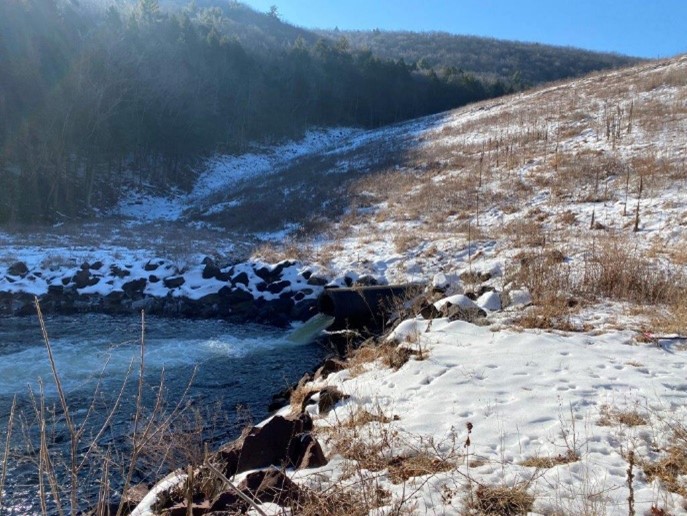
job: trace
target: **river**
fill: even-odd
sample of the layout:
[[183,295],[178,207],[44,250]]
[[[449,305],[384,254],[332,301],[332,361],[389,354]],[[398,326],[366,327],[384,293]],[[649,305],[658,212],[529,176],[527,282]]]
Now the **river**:
[[[163,443],[180,441],[169,454],[153,453],[141,459],[134,477],[135,482],[150,482],[176,462],[187,460],[183,452],[199,454],[201,440],[209,442],[212,447],[236,437],[245,423],[259,421],[268,415],[267,405],[273,394],[296,381],[326,356],[326,350],[314,343],[296,343],[282,330],[256,325],[234,325],[218,320],[186,320],[146,317],[144,333],[143,420],[152,416],[158,399],[163,400],[156,421],[166,423]],[[120,467],[128,465],[126,459],[135,418],[141,347],[141,320],[137,317],[115,317],[103,315],[51,316],[45,320],[54,358],[71,416],[77,426],[86,421],[84,435],[78,446],[80,457],[87,452],[92,459],[81,468],[79,499],[86,505],[97,495],[103,463],[111,461],[110,482],[114,492],[121,481]],[[67,461],[70,441],[39,323],[36,318],[0,318],[0,443],[5,443],[13,398],[17,404],[12,431],[12,452],[8,461],[4,506],[12,515],[40,512],[37,468],[40,427],[36,414],[40,409],[40,392],[42,379],[46,411],[46,441],[60,484],[68,489]],[[115,405],[114,416],[100,435],[99,430]]]

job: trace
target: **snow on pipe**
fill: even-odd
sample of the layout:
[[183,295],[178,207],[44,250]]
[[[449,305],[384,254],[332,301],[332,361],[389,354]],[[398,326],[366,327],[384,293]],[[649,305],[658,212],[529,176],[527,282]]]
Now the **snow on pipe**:
[[317,308],[320,313],[336,318],[328,330],[357,329],[366,329],[372,331],[381,330],[392,313],[397,311],[407,301],[417,296],[423,289],[422,285],[414,284],[405,285],[371,286],[344,288],[328,288],[318,297]]

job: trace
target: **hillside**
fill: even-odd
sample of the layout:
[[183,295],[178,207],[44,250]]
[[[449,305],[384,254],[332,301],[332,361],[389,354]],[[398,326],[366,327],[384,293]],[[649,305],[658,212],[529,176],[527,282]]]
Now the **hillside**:
[[[396,58],[381,57],[371,51],[354,49],[345,39],[328,37],[282,22],[276,13],[259,13],[239,3],[204,1],[182,6],[179,2],[157,0],[77,3],[64,0],[0,2],[0,171],[0,224],[39,224],[82,220],[108,212],[128,191],[188,192],[196,182],[204,160],[218,153],[240,154],[256,144],[269,144],[298,138],[315,127],[380,127],[505,94],[523,85],[511,76],[508,52],[495,52],[497,63],[489,56],[489,66],[507,69],[507,75],[475,74],[453,68],[436,73]],[[589,69],[557,66],[555,55],[567,55],[565,50],[546,49],[546,60],[536,62],[552,79]],[[615,65],[617,61],[574,53],[593,60],[595,67]],[[477,59],[487,61],[485,53]]]
[[416,63],[420,69],[434,69],[438,74],[446,70],[457,69],[482,77],[500,80],[518,87],[528,87],[565,78],[581,76],[597,70],[627,66],[642,61],[637,58],[617,54],[588,51],[581,49],[463,35],[456,35],[442,32],[418,33],[403,31],[350,31],[329,30],[317,32],[322,35],[334,39],[346,38],[354,49],[366,49],[383,58],[396,60],[403,59],[409,63]]
[[[304,489],[316,489],[315,513],[342,492],[354,507],[384,507],[416,514],[437,513],[629,514],[687,514],[685,376],[687,365],[687,197],[683,194],[687,183],[687,57],[683,57],[597,75],[457,110],[386,134],[386,139],[406,141],[404,155],[384,169],[350,185],[354,197],[345,217],[303,253],[336,271],[368,274],[391,283],[413,281],[434,284],[437,314],[414,312],[376,347],[368,345],[348,358],[346,369],[304,385],[304,393],[334,388],[351,397],[329,412],[312,403],[308,408],[331,463],[318,469],[297,471],[291,477]],[[477,306],[488,313],[485,319],[474,316]]]
[[426,76],[399,62],[381,59],[367,52],[355,52],[344,45],[306,33],[267,14],[258,13],[238,4],[163,10],[157,0],[117,2],[104,9],[60,0],[0,3],[0,169],[0,223],[44,223],[96,215],[116,203],[122,193],[134,188],[151,187],[164,191],[187,190],[196,181],[198,161],[217,152],[238,153],[257,143],[271,143],[298,137],[313,127],[347,126],[378,127],[503,94],[504,85],[467,76],[444,78]]

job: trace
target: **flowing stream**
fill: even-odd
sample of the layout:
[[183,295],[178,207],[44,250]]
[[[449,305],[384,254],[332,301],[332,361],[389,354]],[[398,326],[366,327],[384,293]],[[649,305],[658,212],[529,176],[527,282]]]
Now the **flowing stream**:
[[[150,417],[158,400],[162,402],[160,421],[178,407],[181,415],[171,421],[170,434],[189,432],[189,422],[196,424],[191,433],[217,446],[236,437],[242,426],[251,420],[256,423],[267,416],[267,407],[272,395],[293,383],[322,360],[328,351],[310,341],[332,321],[325,317],[316,317],[293,332],[255,325],[234,325],[215,320],[182,320],[147,317],[144,335],[143,414]],[[101,315],[47,317],[46,325],[55,362],[72,418],[76,425],[86,421],[86,431],[78,452],[88,451],[91,442],[97,442],[98,452],[125,457],[129,450],[139,384],[141,345],[141,321],[135,317],[114,317]],[[7,476],[3,506],[12,514],[29,514],[40,511],[38,500],[39,484],[37,470],[40,427],[37,422],[42,390],[46,409],[48,449],[55,458],[58,480],[67,487],[68,477],[57,461],[67,460],[70,440],[39,324],[35,318],[0,319],[0,444],[4,445],[13,398],[17,404],[12,432],[12,452],[7,464]],[[91,500],[97,493],[101,458],[90,471],[86,465],[82,471],[90,480],[80,497]],[[154,482],[155,475],[142,466],[135,474],[134,481]],[[99,430],[115,405],[115,415],[99,436]],[[112,481],[116,492],[117,478]]]

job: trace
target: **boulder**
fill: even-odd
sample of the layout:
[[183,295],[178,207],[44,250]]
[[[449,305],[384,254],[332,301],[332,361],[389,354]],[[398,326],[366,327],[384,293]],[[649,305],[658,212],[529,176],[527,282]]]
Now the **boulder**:
[[223,273],[220,268],[213,263],[207,263],[202,272],[203,279],[209,279],[214,278],[220,281],[230,281],[230,273]]
[[310,276],[307,280],[308,285],[315,286],[324,286],[328,284],[329,280],[325,278],[317,276]]
[[110,271],[112,275],[122,279],[131,275],[130,271],[123,269],[116,265],[111,265],[110,267]]
[[282,472],[273,468],[248,474],[238,487],[242,491],[252,493],[253,497],[263,503],[272,503],[283,506],[294,504],[299,502],[302,498],[302,490]]
[[144,270],[148,272],[151,272],[157,270],[159,266],[158,264],[148,261],[144,266]]
[[27,274],[29,270],[27,266],[24,262],[18,261],[13,264],[8,268],[7,273],[12,276],[23,276]]
[[267,290],[271,293],[276,294],[281,292],[285,289],[291,286],[291,283],[288,281],[278,281],[276,282],[271,283],[267,286]]
[[289,417],[275,416],[259,427],[254,427],[243,436],[232,443],[220,449],[217,453],[217,457],[224,465],[224,474],[229,477],[244,471],[272,466],[301,468],[306,452],[318,454],[308,449],[312,444],[312,440],[304,439],[304,434],[308,434],[312,429],[312,420],[308,414],[302,414],[297,417]]
[[140,298],[143,294],[143,292],[147,284],[147,279],[143,278],[138,279],[127,282],[122,285],[122,289],[129,298]]
[[166,288],[171,289],[177,288],[181,286],[185,283],[185,278],[182,276],[176,276],[174,277],[168,277],[163,280],[163,283]]
[[248,274],[244,271],[231,278],[231,282],[235,284],[242,284],[247,286],[249,283],[249,279]]
[[354,282],[355,287],[356,286],[375,286],[379,284],[378,280],[372,276],[370,275],[364,275],[360,277]]
[[84,269],[83,268],[73,276],[72,281],[77,289],[80,289],[95,285],[99,282],[99,278],[91,276],[90,272],[88,268]]
[[485,310],[492,311],[496,311],[501,310],[501,298],[500,294],[494,291],[486,291],[476,300],[476,304],[480,307]]
[[[283,506],[294,507],[299,505],[305,497],[305,491],[292,481],[282,472],[276,469],[269,469],[262,471],[258,471],[248,474],[244,480],[237,486],[238,490],[252,499],[261,503],[271,503]],[[232,490],[219,494],[210,505],[209,511],[213,513],[220,511],[226,511],[230,514],[246,513],[250,506]]]
[[446,292],[450,286],[450,282],[446,276],[443,272],[438,272],[440,273],[435,274],[432,281],[432,287],[435,292]]
[[460,320],[470,322],[486,316],[486,312],[466,295],[458,294],[435,302],[434,307],[441,312],[442,317],[447,317],[450,321]]
[[272,283],[280,280],[283,268],[276,267],[271,270],[267,267],[261,267],[254,270],[255,274],[267,283]]

